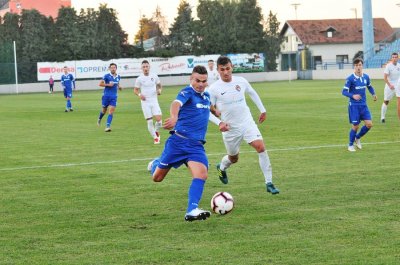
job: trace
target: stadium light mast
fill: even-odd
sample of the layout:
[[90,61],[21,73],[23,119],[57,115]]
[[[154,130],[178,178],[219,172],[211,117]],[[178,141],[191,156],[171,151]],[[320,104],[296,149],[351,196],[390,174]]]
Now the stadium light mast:
[[363,43],[363,47],[364,61],[366,61],[374,56],[374,36],[372,11],[372,7],[371,0],[363,0],[362,3],[362,23]]
[[294,4],[290,4],[294,7],[295,11],[295,19],[297,20],[298,19],[297,14],[298,5],[299,6],[302,4],[298,3],[292,3]]

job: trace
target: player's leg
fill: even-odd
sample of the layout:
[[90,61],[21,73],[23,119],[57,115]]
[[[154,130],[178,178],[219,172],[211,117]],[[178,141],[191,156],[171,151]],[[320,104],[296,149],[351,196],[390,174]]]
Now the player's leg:
[[111,125],[113,118],[113,113],[115,112],[116,104],[116,100],[112,100],[111,99],[110,104],[108,108],[108,115],[107,120],[106,127],[105,131],[108,132],[112,131],[111,130]]
[[349,134],[349,138],[348,151],[354,152],[355,151],[354,144],[359,126],[360,120],[360,115],[358,106],[350,106],[349,104],[348,108],[349,120],[350,124],[352,124]]
[[372,122],[372,116],[367,106],[360,106],[360,119],[364,121],[364,125],[360,130],[358,134],[356,134],[355,141],[355,145],[360,149],[362,148],[361,141],[360,139],[371,129],[373,125]]
[[160,134],[159,132],[162,127],[162,114],[161,109],[158,103],[153,103],[152,112],[153,117],[155,120],[155,133],[158,139],[158,142],[160,142]]
[[395,94],[395,91],[390,89],[389,87],[385,86],[384,93],[384,100],[381,107],[381,122],[384,123],[385,123],[386,120],[385,115],[386,117],[387,107],[388,105],[390,100],[392,99]]
[[148,103],[144,101],[141,101],[141,106],[143,114],[147,124],[147,129],[151,136],[154,141],[154,144],[159,144],[159,142],[156,134],[155,131],[153,120],[153,117],[151,108],[151,104]]
[[261,133],[255,124],[251,126],[249,125],[246,131],[244,136],[244,140],[248,143],[257,151],[259,159],[259,165],[264,177],[267,191],[274,195],[280,192],[274,185],[272,181],[272,168],[271,164],[264,142],[262,138]]
[[[198,207],[204,190],[204,186],[208,176],[207,171],[207,167],[204,163],[209,163],[207,162],[188,161],[188,167],[192,175],[192,181],[188,191],[188,204],[185,217],[185,221],[204,220],[206,219],[212,214],[208,211],[203,210]],[[204,155],[205,159],[206,159],[205,153]]]
[[100,126],[101,122],[102,119],[105,114],[106,114],[107,110],[109,104],[106,97],[104,95],[102,98],[102,108],[99,114],[98,121],[97,120],[97,125]]
[[227,184],[228,183],[228,179],[226,170],[234,163],[238,162],[239,156],[240,144],[243,138],[241,133],[240,132],[230,131],[231,132],[224,133],[223,136],[223,140],[227,153],[221,160],[221,162],[216,166],[217,168],[218,176],[220,180],[223,184]]

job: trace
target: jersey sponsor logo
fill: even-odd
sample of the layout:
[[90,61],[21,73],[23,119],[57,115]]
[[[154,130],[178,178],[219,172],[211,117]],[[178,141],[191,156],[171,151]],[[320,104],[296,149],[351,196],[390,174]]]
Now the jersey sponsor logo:
[[197,103],[196,106],[197,108],[202,109],[210,109],[210,106],[209,105],[205,105],[200,103]]
[[238,92],[241,91],[241,87],[238,85],[236,85],[235,88]]
[[227,91],[223,92],[221,92],[221,95],[224,95]]

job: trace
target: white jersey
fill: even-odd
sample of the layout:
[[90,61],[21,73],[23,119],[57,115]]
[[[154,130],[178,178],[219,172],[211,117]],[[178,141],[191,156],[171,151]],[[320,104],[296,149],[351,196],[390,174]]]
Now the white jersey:
[[[395,65],[391,62],[387,64],[384,71],[384,74],[386,74],[389,82],[395,86],[400,77],[400,63],[398,63]],[[389,88],[387,84],[384,86]]]
[[209,86],[215,82],[220,79],[218,71],[215,69],[211,70],[208,68],[207,67],[208,79],[208,86]]
[[232,129],[239,128],[249,123],[254,123],[254,121],[249,108],[247,105],[246,100],[245,93],[248,93],[261,112],[265,112],[265,109],[258,95],[246,79],[238,76],[232,76],[231,82],[225,82],[220,79],[211,85],[208,90],[210,94],[210,98],[212,105],[216,105],[217,109],[221,112],[221,120],[229,125]]
[[158,76],[155,74],[149,73],[148,77],[147,75],[146,77],[143,73],[141,74],[140,74],[136,80],[135,85],[135,87],[140,89],[140,93],[147,99],[145,101],[148,103],[154,102],[158,102],[157,95],[157,84],[160,84],[160,80]]

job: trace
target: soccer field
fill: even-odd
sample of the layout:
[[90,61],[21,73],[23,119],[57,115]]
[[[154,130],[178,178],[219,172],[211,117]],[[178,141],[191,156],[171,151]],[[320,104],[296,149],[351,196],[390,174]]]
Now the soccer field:
[[[149,161],[160,154],[168,134],[166,130],[161,132],[162,145],[154,145],[147,129],[138,99],[129,88],[120,93],[111,133],[104,133],[104,121],[99,129],[96,124],[101,102],[101,91],[76,91],[72,101],[74,112],[64,113],[65,103],[62,93],[51,94],[43,93],[0,96],[1,131],[0,160],[0,264],[246,264],[400,264],[400,184],[398,160],[400,145],[400,128],[396,113],[395,101],[390,103],[385,125],[379,122],[383,90],[383,80],[372,81],[379,97],[375,104],[368,93],[369,106],[373,115],[374,127],[362,140],[363,149],[353,153],[347,151],[348,134],[347,99],[341,95],[344,80],[276,82],[258,83],[253,84],[267,108],[268,118],[260,127],[271,159],[275,184],[282,192],[274,196],[267,193],[256,153],[243,143],[239,162],[229,169],[229,185],[220,184],[215,166],[225,153],[221,135],[214,124],[209,125],[206,148],[210,161],[209,176],[200,206],[210,210],[210,199],[217,191],[228,191],[236,199],[233,212],[225,216],[213,215],[205,221],[188,223],[184,221],[188,187],[191,180],[185,166],[172,171],[162,183],[153,183],[146,167]],[[164,120],[169,114],[169,106],[181,87],[166,87],[159,98]],[[252,101],[248,98],[254,117],[259,117]]]

